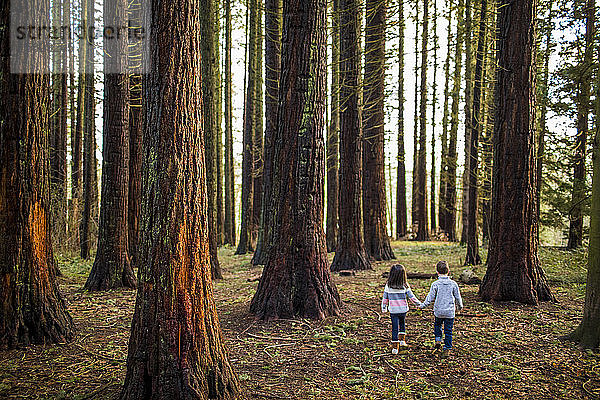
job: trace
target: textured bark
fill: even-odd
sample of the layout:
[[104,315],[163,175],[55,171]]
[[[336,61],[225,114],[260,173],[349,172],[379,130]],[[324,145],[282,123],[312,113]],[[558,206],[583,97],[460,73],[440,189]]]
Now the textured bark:
[[427,73],[428,33],[429,13],[428,0],[423,0],[423,8],[421,63],[420,92],[419,127],[419,138],[416,169],[417,169],[416,184],[416,218],[413,225],[417,228],[416,236],[416,240],[429,240],[429,225],[427,207],[427,202],[426,145],[426,139],[427,119],[426,115],[427,107]]
[[224,172],[224,179],[225,183],[224,194],[224,205],[225,209],[224,222],[224,241],[226,244],[235,245],[236,240],[235,217],[235,176],[233,158],[232,109],[232,84],[231,55],[232,37],[231,4],[231,0],[225,0],[225,83],[224,88],[225,92],[224,96],[225,134],[225,144],[224,159],[225,163]]
[[447,174],[445,202],[446,222],[446,231],[449,241],[456,241],[456,210],[457,190],[456,186],[457,172],[457,142],[459,118],[460,89],[461,83],[463,35],[463,18],[464,0],[459,0],[459,5],[457,11],[457,31],[455,49],[455,66],[453,74],[453,86],[451,96],[452,100],[451,109],[450,132],[449,139],[447,165],[448,170]]
[[[238,390],[238,384],[227,356],[212,292],[207,208],[206,175],[202,121],[202,84],[200,50],[201,35],[200,22],[202,10],[197,1],[183,0],[153,0],[150,45],[150,69],[143,82],[145,104],[144,151],[141,244],[139,276],[140,282],[130,336],[126,376],[120,399],[186,399],[233,398]],[[185,124],[176,123],[185,119]]]
[[199,0],[199,5],[202,10],[200,23],[201,29],[201,57],[202,75],[203,123],[205,143],[205,149],[206,181],[208,205],[207,209],[209,233],[209,244],[211,259],[211,271],[213,279],[222,279],[222,274],[219,265],[217,243],[217,209],[216,205],[217,183],[217,151],[218,121],[218,92],[217,81],[219,73],[217,55],[218,51],[215,40],[215,31],[217,7],[215,0]]
[[473,106],[470,126],[471,128],[469,148],[469,152],[471,157],[468,174],[469,178],[468,211],[467,252],[465,260],[465,265],[477,265],[481,264],[481,259],[479,253],[478,214],[478,170],[479,148],[479,140],[483,127],[480,115],[482,84],[484,66],[486,28],[487,18],[487,0],[482,0],[480,4],[480,13],[479,28],[473,91]]
[[359,27],[359,5],[357,0],[340,0],[340,7],[341,11],[340,18],[341,34],[340,43],[340,153],[339,186],[345,190],[339,190],[339,228],[336,252],[331,267],[332,271],[351,269],[370,269],[371,265],[365,249],[362,233],[361,196],[362,179],[361,174],[361,147],[362,125],[361,115],[359,106],[360,88],[359,82],[360,78]]
[[[109,47],[105,46],[105,69],[116,68],[110,73],[105,73],[103,117],[102,186],[97,252],[91,271],[84,288],[90,291],[105,290],[122,286],[134,288],[136,284],[128,253],[128,215],[129,158],[129,74],[114,72],[126,62],[125,55],[127,43],[124,37],[120,40],[108,41]],[[104,2],[104,15],[114,16],[118,22],[126,20],[127,0],[112,0]]]
[[139,223],[141,199],[141,185],[143,150],[142,144],[143,134],[142,111],[142,79],[141,75],[132,75],[130,78],[130,97],[129,120],[129,175],[128,198],[128,252],[132,268],[139,267]]
[[[85,56],[83,112],[81,119],[83,134],[83,206],[81,222],[79,227],[80,245],[80,255],[83,260],[89,258],[96,229],[98,202],[96,145],[95,130],[95,100],[94,71],[93,36],[89,36],[89,40],[80,40],[80,50],[85,48]],[[90,0],[83,2],[85,8],[84,12],[86,16],[85,21],[91,21],[95,12],[94,1]]]
[[[451,52],[452,30],[447,28],[447,53],[444,66],[444,74],[445,78],[444,85],[444,99],[442,125],[441,148],[440,183],[438,211],[439,230],[442,232],[447,232],[447,227],[448,211],[446,208],[446,202],[448,179],[448,132],[450,112],[449,113],[450,83],[450,66]],[[451,27],[452,15],[452,10],[448,9],[447,16],[448,26]]]
[[261,211],[256,249],[251,262],[255,265],[265,265],[268,259],[268,255],[272,244],[270,232],[272,223],[272,215],[274,211],[269,205],[271,193],[273,162],[272,158],[274,145],[274,139],[277,129],[277,114],[281,56],[280,50],[281,42],[281,0],[266,0],[265,5],[265,111],[266,126],[264,140],[264,158],[262,178],[262,198],[260,203]]
[[470,180],[469,175],[470,167],[470,163],[473,158],[469,153],[470,149],[472,127],[473,87],[472,88],[473,76],[472,33],[471,0],[466,0],[465,5],[465,16],[464,35],[463,39],[465,43],[465,101],[464,105],[465,123],[465,131],[464,135],[465,143],[470,145],[465,145],[465,150],[464,169],[462,179],[462,198],[461,221],[462,226],[460,243],[462,245],[467,243],[469,216],[469,184]]
[[270,206],[274,207],[272,232],[274,244],[269,252],[268,261],[251,305],[251,311],[262,319],[303,317],[319,319],[339,313],[340,299],[329,273],[323,228],[324,162],[325,155],[323,131],[326,89],[326,0],[290,0],[284,2],[281,77],[281,89],[279,97],[278,126],[274,140],[272,194],[269,200]]
[[394,259],[387,230],[387,207],[385,173],[385,155],[384,148],[385,132],[384,127],[385,117],[384,112],[385,90],[385,31],[387,2],[379,0],[367,0],[366,9],[365,56],[363,126],[362,156],[363,177],[362,186],[363,228],[365,248],[369,256],[377,261]]
[[252,234],[253,212],[253,205],[254,149],[255,132],[256,126],[255,119],[256,115],[254,98],[256,93],[256,45],[258,9],[258,4],[257,0],[249,0],[247,7],[248,16],[246,25],[248,30],[246,52],[247,52],[245,89],[243,139],[242,164],[241,217],[240,236],[236,254],[240,255],[253,251]]
[[[579,326],[569,337],[570,339],[579,342],[583,348],[598,348],[600,345],[600,127],[599,123],[600,119],[600,76],[598,74],[596,84],[596,108],[595,112],[596,122],[596,130],[593,151],[593,174],[592,193],[590,217],[590,236],[588,256],[588,265],[586,290],[586,294],[583,313],[583,318]],[[600,48],[597,55],[600,56]],[[592,0],[591,5],[595,5]]]
[[327,178],[326,243],[328,252],[335,251],[338,233],[338,220],[339,178],[338,174],[339,160],[339,140],[340,118],[339,98],[340,84],[339,74],[340,52],[340,13],[339,0],[333,0],[332,24],[332,59],[331,104],[331,121],[328,128],[326,164]]
[[216,222],[216,244],[218,248],[224,244],[224,212],[223,163],[224,159],[223,144],[223,131],[222,127],[223,111],[222,72],[221,74],[221,49],[220,45],[221,37],[221,20],[220,11],[222,4],[222,0],[216,0],[216,6],[214,10],[215,15],[214,32],[214,41],[216,65],[217,73],[215,78],[216,96],[216,113],[217,117],[216,126]]
[[535,183],[536,179],[534,138],[535,134],[535,67],[533,51],[535,34],[534,29],[535,13],[534,0],[521,1],[503,0],[499,2],[498,28],[495,109],[493,184],[490,248],[488,255],[488,267],[479,292],[483,301],[515,301],[532,304],[553,299],[537,254],[538,246],[535,195]]
[[569,228],[569,234],[567,248],[574,249],[582,246],[583,238],[583,204],[586,198],[586,170],[585,170],[588,129],[588,123],[590,107],[590,85],[592,74],[592,70],[594,43],[594,30],[595,8],[594,0],[587,0],[585,5],[586,9],[586,20],[585,49],[584,58],[580,66],[579,79],[577,83],[578,91],[577,100],[577,134],[574,147],[573,168],[573,181],[571,205],[569,216],[570,221]]
[[256,80],[254,86],[255,90],[254,99],[255,122],[253,152],[254,166],[253,183],[253,208],[252,217],[251,236],[254,250],[256,248],[262,208],[263,188],[264,145],[263,134],[264,129],[263,118],[263,33],[263,27],[262,22],[263,10],[263,0],[259,0],[257,4],[258,9],[256,23],[256,53],[255,57],[256,63],[256,73],[254,76]]
[[[484,67],[482,99],[484,114],[482,132],[482,175],[481,196],[482,224],[482,234],[483,244],[489,244],[490,232],[491,199],[492,191],[493,142],[493,103],[488,99],[493,99],[493,95],[495,86],[495,63],[493,58],[495,53],[495,29],[488,30],[486,47],[487,51],[486,58],[484,58]],[[489,6],[489,14],[487,26],[495,26],[495,17],[496,13],[495,4],[493,0]]]
[[404,69],[405,65],[404,58],[404,43],[405,29],[404,6],[404,0],[400,0],[399,9],[399,45],[398,60],[399,64],[398,89],[398,97],[399,101],[398,110],[398,159],[397,174],[396,197],[396,240],[406,236],[408,224],[406,196],[406,166],[404,142],[405,131],[404,120],[404,105],[405,101],[404,92]]
[[[10,41],[8,29],[1,29],[0,34],[0,135],[0,276],[0,349],[14,348],[22,345],[60,343],[71,340],[73,331],[72,321],[58,287],[55,274],[56,264],[53,254],[49,218],[49,176],[47,152],[49,123],[47,110],[49,105],[49,76],[45,74],[10,74]],[[33,0],[28,3],[32,20],[41,21],[40,15],[47,15],[49,4],[44,0]],[[31,71],[37,68],[43,72],[49,60],[44,56],[32,57],[19,60]],[[7,28],[10,18],[10,2],[3,2],[0,6],[0,25]]]

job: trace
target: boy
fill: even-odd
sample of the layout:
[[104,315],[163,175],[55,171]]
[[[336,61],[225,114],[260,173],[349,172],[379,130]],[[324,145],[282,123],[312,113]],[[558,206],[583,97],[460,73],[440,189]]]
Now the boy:
[[435,352],[439,351],[441,347],[442,333],[442,324],[444,328],[444,343],[442,357],[447,357],[452,346],[452,333],[455,315],[456,304],[459,311],[463,308],[463,304],[458,285],[448,276],[449,268],[447,261],[439,261],[436,266],[436,270],[438,274],[438,280],[432,283],[430,291],[425,300],[419,307],[422,309],[426,307],[432,302],[434,302],[434,314],[435,320],[434,324],[435,346]]

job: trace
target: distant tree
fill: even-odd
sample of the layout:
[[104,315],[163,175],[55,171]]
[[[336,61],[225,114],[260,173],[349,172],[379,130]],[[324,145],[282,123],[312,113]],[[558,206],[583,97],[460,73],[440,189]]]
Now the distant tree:
[[359,11],[359,4],[357,0],[340,0],[340,108],[340,153],[339,186],[344,189],[339,191],[339,226],[337,248],[331,267],[332,271],[351,269],[361,270],[371,268],[369,257],[365,250],[362,232],[361,198],[362,184],[361,168],[362,170],[361,156],[362,123],[359,105],[360,91],[360,59],[359,40],[360,36]]
[[258,0],[249,0],[247,6],[247,22],[246,26],[248,31],[246,43],[246,67],[243,134],[242,170],[241,217],[240,236],[236,254],[245,254],[254,250],[252,239],[253,209],[254,150],[256,121],[255,101],[256,91],[255,86],[257,82],[256,76],[257,70],[256,66],[257,38]]
[[461,221],[462,228],[460,242],[462,246],[467,243],[469,217],[468,213],[469,207],[469,181],[470,161],[473,159],[469,153],[470,149],[472,126],[471,127],[472,118],[473,96],[473,75],[472,30],[472,20],[471,11],[472,5],[471,0],[466,0],[464,7],[465,14],[463,39],[465,44],[465,75],[464,80],[465,84],[464,107],[464,127],[465,131],[464,136],[465,143],[464,160],[464,168],[462,180],[462,200]]
[[406,164],[404,142],[404,106],[405,100],[404,91],[404,65],[405,67],[404,56],[405,23],[404,12],[404,0],[400,0],[399,9],[399,39],[398,62],[399,66],[398,87],[398,161],[397,172],[396,195],[396,238],[399,239],[403,237],[408,233],[407,228],[408,222],[406,196]]
[[439,38],[437,32],[437,22],[438,18],[437,1],[434,1],[433,7],[434,11],[432,20],[433,22],[433,63],[434,61],[433,75],[435,78],[432,83],[432,115],[431,119],[432,133],[432,138],[430,182],[430,221],[431,231],[435,234],[437,230],[436,199],[436,141],[437,91],[437,79],[438,59],[437,54]]
[[276,208],[273,214],[273,244],[268,255],[268,260],[249,310],[262,319],[302,317],[320,319],[339,313],[340,299],[329,273],[323,226],[324,164],[324,139],[323,135],[326,88],[325,80],[326,68],[326,0],[290,0],[283,3],[283,38],[281,65],[281,89],[279,93],[278,123],[274,144],[272,179],[272,194],[269,199],[270,207]]
[[262,209],[263,187],[264,147],[264,128],[263,119],[264,115],[263,76],[263,17],[264,11],[263,4],[264,0],[259,0],[257,4],[258,9],[256,23],[256,53],[255,57],[256,67],[256,71],[254,78],[256,81],[254,85],[255,90],[254,97],[255,127],[254,131],[253,158],[254,162],[253,185],[253,207],[251,233],[251,240],[256,251],[258,234],[260,223],[260,217]]
[[253,265],[265,265],[268,259],[268,252],[271,245],[270,231],[272,223],[272,215],[274,211],[269,205],[269,199],[271,195],[272,176],[274,143],[274,139],[277,129],[277,114],[281,56],[281,0],[266,0],[265,5],[265,112],[266,127],[264,138],[264,154],[262,178],[262,198],[260,203],[261,211],[257,243],[252,261]]
[[326,154],[327,187],[326,234],[327,251],[331,252],[335,251],[338,233],[338,214],[339,206],[338,202],[339,196],[339,179],[338,175],[339,159],[340,107],[339,109],[340,79],[339,73],[340,63],[340,11],[339,0],[332,0],[332,39],[331,96],[331,120],[328,130]]
[[585,45],[584,57],[578,69],[578,81],[577,79],[578,92],[576,101],[577,105],[577,135],[575,141],[573,161],[573,180],[571,206],[569,216],[569,234],[567,248],[570,249],[581,247],[583,239],[583,212],[582,214],[583,203],[587,195],[585,182],[586,178],[585,165],[588,130],[589,130],[588,123],[590,107],[590,92],[593,60],[594,38],[595,0],[586,0],[585,8],[586,20]]
[[385,45],[387,0],[367,0],[366,7],[365,55],[364,82],[363,88],[364,92],[362,158],[363,178],[362,187],[363,228],[365,247],[368,255],[375,260],[387,260],[395,258],[391,248],[387,228],[387,207],[385,173],[385,153],[384,149],[385,135],[384,125],[385,121],[384,107],[385,95]]
[[[202,10],[196,0],[152,0],[149,72],[143,81],[145,108],[142,215],[140,263],[139,272],[140,282],[130,336],[125,380],[120,399],[183,399],[234,398],[239,388],[236,377],[227,356],[212,291],[209,248],[204,146],[202,123],[201,53],[200,44],[202,40],[200,22]],[[182,36],[173,32],[186,32]]]
[[415,14],[414,18],[415,26],[415,33],[414,40],[415,44],[414,49],[415,58],[414,75],[414,104],[413,127],[413,162],[412,181],[411,204],[411,224],[414,230],[417,218],[418,208],[417,194],[418,170],[417,163],[418,165],[419,131],[419,59],[419,7],[419,0],[414,0],[414,4]]
[[498,38],[495,107],[493,186],[490,247],[488,254],[488,267],[479,292],[483,301],[516,301],[529,304],[553,300],[545,275],[540,265],[537,250],[538,246],[535,195],[535,152],[533,140],[535,136],[535,124],[532,111],[535,101],[535,65],[534,61],[535,19],[534,0],[501,0],[498,4],[499,13],[497,23]]
[[[128,44],[125,35],[118,39],[106,41],[104,61],[105,75],[103,116],[102,189],[97,252],[93,265],[84,287],[88,291],[106,290],[117,287],[136,287],[136,282],[128,252],[128,220],[129,156],[129,76],[125,71],[127,62],[125,56]],[[104,19],[110,23],[127,20],[127,0],[105,0],[104,5]]]
[[232,75],[231,66],[232,28],[231,5],[231,0],[225,0],[225,59],[224,110],[225,121],[224,178],[225,183],[224,194],[224,243],[234,245],[236,241],[235,214],[235,178],[233,156],[232,99]]
[[478,210],[478,173],[479,151],[479,140],[483,127],[481,115],[481,106],[482,88],[484,69],[485,47],[487,16],[487,0],[482,0],[480,4],[480,13],[478,39],[473,91],[473,108],[471,113],[470,134],[469,152],[471,159],[469,163],[468,175],[469,179],[468,207],[467,252],[465,259],[465,265],[477,265],[481,264],[481,259],[479,253]]
[[[10,41],[9,29],[0,29],[0,122],[0,216],[0,305],[0,349],[11,349],[22,345],[60,343],[71,340],[73,333],[73,323],[60,292],[55,276],[56,262],[53,255],[49,216],[49,165],[46,151],[48,140],[49,75],[45,73],[48,66],[46,57],[23,56],[15,61],[31,73],[25,74],[11,74]],[[44,21],[35,12],[41,12],[42,18],[49,10],[49,2],[45,0],[32,0],[27,3],[32,11],[31,20]],[[8,28],[11,14],[10,2],[3,2],[0,6],[0,26]]]
[[447,232],[447,224],[448,212],[446,208],[447,183],[448,179],[448,132],[450,112],[449,109],[450,85],[450,67],[451,53],[452,31],[451,27],[452,19],[452,7],[448,8],[446,17],[448,22],[447,37],[446,41],[447,45],[447,52],[444,67],[444,96],[442,126],[441,145],[440,182],[439,197],[438,214],[439,230],[443,232]]

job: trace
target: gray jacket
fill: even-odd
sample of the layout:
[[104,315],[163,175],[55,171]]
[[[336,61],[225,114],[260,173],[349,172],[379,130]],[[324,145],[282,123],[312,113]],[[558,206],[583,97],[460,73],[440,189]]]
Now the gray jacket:
[[434,315],[439,318],[454,318],[457,305],[459,310],[463,308],[463,303],[457,283],[455,282],[447,276],[439,276],[438,280],[432,283],[430,291],[426,298],[420,307],[423,308],[434,302]]

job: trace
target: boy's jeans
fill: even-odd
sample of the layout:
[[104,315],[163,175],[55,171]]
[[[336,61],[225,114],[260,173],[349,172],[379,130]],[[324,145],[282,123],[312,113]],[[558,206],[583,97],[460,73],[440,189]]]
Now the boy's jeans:
[[406,313],[391,314],[390,312],[390,315],[392,323],[392,341],[398,341],[398,334],[399,332],[404,334],[405,332],[405,319]]
[[452,333],[454,321],[454,318],[441,318],[435,317],[434,328],[434,333],[436,342],[441,341],[442,337],[442,325],[444,325],[444,349],[452,349]]

